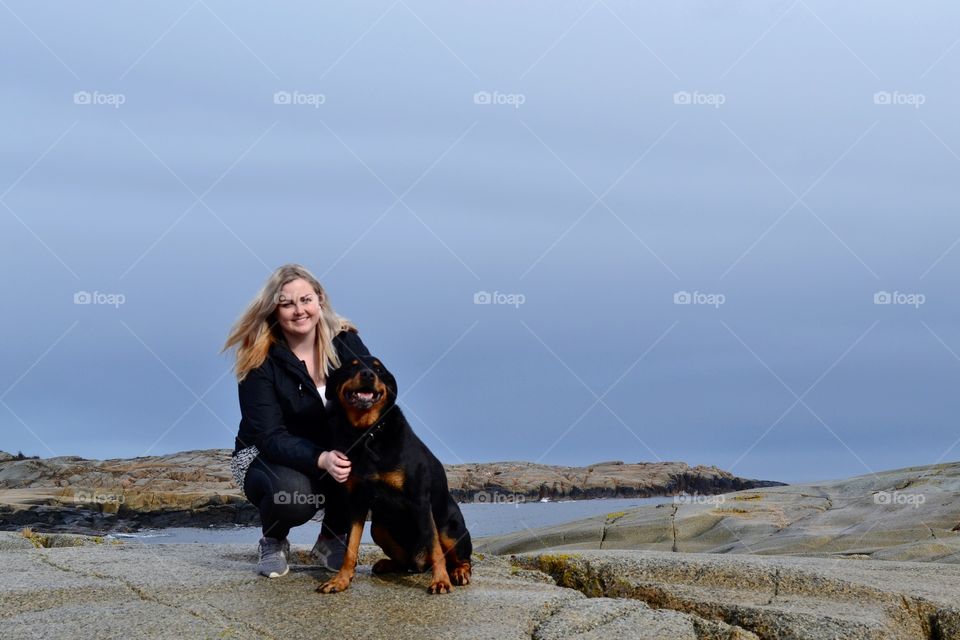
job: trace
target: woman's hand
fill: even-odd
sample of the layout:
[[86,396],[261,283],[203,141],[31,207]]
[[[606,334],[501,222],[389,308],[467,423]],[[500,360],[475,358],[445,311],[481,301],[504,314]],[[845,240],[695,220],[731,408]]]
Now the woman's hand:
[[326,471],[338,482],[342,483],[346,481],[351,469],[351,464],[347,456],[339,451],[333,450],[322,452],[318,459],[318,467]]

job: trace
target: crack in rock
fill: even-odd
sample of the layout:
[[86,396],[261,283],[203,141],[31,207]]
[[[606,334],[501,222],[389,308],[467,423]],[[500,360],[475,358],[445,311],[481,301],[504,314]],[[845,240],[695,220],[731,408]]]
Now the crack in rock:
[[601,531],[601,535],[599,544],[599,548],[603,550],[603,544],[605,541],[607,533],[607,527],[612,525],[629,513],[625,512],[620,512],[618,513],[610,514],[606,517]]
[[774,584],[774,591],[769,599],[766,604],[771,605],[779,594],[780,582],[780,568],[776,567],[773,578]]
[[676,517],[677,513],[679,509],[679,505],[675,504],[672,507],[671,519],[672,531],[672,547],[671,552],[678,552],[677,540]]
[[223,623],[225,619],[254,633],[269,640],[278,640],[277,638],[258,626],[236,617],[232,616],[220,609],[211,605],[207,605],[221,616],[220,620],[211,619],[187,607],[174,602],[168,602],[121,577],[104,574],[93,571],[84,571],[68,566],[61,565],[52,561],[45,552],[39,551],[36,556],[43,563],[55,569],[80,576],[119,583],[133,593],[142,601],[166,607],[186,613],[213,626],[228,629]]

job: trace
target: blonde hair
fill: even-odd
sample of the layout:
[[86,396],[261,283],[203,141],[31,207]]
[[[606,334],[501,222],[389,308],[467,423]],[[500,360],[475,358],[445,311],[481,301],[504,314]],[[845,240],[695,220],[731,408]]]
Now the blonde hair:
[[261,290],[234,324],[220,353],[237,346],[235,372],[238,382],[242,382],[248,373],[261,365],[266,360],[271,345],[279,341],[286,342],[277,323],[276,314],[282,287],[295,280],[302,279],[309,283],[316,293],[320,307],[320,318],[317,325],[316,340],[320,369],[323,373],[340,366],[340,360],[333,345],[333,338],[343,330],[358,331],[357,327],[348,319],[335,312],[323,287],[308,269],[298,264],[287,264],[276,269],[266,282]]

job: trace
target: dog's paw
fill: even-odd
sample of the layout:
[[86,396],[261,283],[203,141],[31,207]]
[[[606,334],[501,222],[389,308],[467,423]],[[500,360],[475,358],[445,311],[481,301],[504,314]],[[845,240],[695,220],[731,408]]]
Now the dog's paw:
[[463,562],[452,569],[449,575],[452,583],[459,586],[466,585],[470,583],[472,572],[471,564],[468,562]]
[[333,593],[346,590],[350,583],[352,578],[347,575],[343,575],[339,574],[317,587],[316,591],[320,593]]
[[452,586],[448,577],[444,576],[442,577],[434,577],[428,590],[429,594],[437,594],[450,593],[452,590]]

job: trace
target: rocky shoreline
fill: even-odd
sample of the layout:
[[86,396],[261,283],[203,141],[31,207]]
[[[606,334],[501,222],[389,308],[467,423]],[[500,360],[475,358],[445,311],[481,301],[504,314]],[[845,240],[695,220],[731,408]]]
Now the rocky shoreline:
[[308,548],[294,544],[291,573],[273,581],[256,575],[256,549],[250,545],[160,544],[121,543],[61,535],[34,540],[12,532],[0,532],[0,608],[3,612],[3,637],[15,640],[94,637],[106,639],[245,638],[268,640],[317,636],[400,640],[439,637],[533,640],[831,640],[954,640],[960,637],[960,566],[918,562],[730,555],[630,550],[548,550],[509,557],[476,553],[472,583],[445,595],[428,595],[429,574],[373,575],[369,567],[383,554],[375,547],[361,546],[360,567],[348,591],[322,596],[314,588],[332,574],[307,562]]
[[[231,449],[184,451],[174,454],[126,459],[93,460],[70,456],[47,458],[21,458],[0,451],[0,530],[13,530],[28,526],[46,531],[85,533],[128,532],[142,528],[231,526],[260,524],[257,510],[247,501],[233,481],[229,468]],[[484,502],[668,496],[689,493],[709,495],[746,489],[777,486],[783,483],[740,478],[716,467],[694,466],[676,462],[626,464],[615,460],[582,467],[564,467],[522,462],[476,463],[445,465],[452,494],[460,502]]]
[[887,471],[832,482],[757,488],[714,496],[695,494],[680,496],[670,504],[652,505],[565,524],[475,540],[473,583],[442,596],[426,594],[430,574],[372,575],[370,565],[383,554],[377,547],[363,545],[357,577],[346,592],[322,596],[313,591],[330,573],[310,563],[307,546],[293,545],[291,574],[273,581],[256,575],[256,547],[249,544],[152,544],[56,533],[0,532],[0,600],[5,638],[74,638],[92,628],[98,638],[296,638],[316,635],[401,640],[434,636],[534,640],[606,640],[613,637],[658,640],[960,640],[960,462]]
[[809,556],[854,559],[913,561],[960,564],[960,462],[885,471],[836,481],[754,489],[715,496],[693,495],[680,497],[667,504],[650,505],[558,525],[485,538],[476,547],[484,552],[499,554],[535,553],[547,547],[566,551],[630,549],[725,554]]

